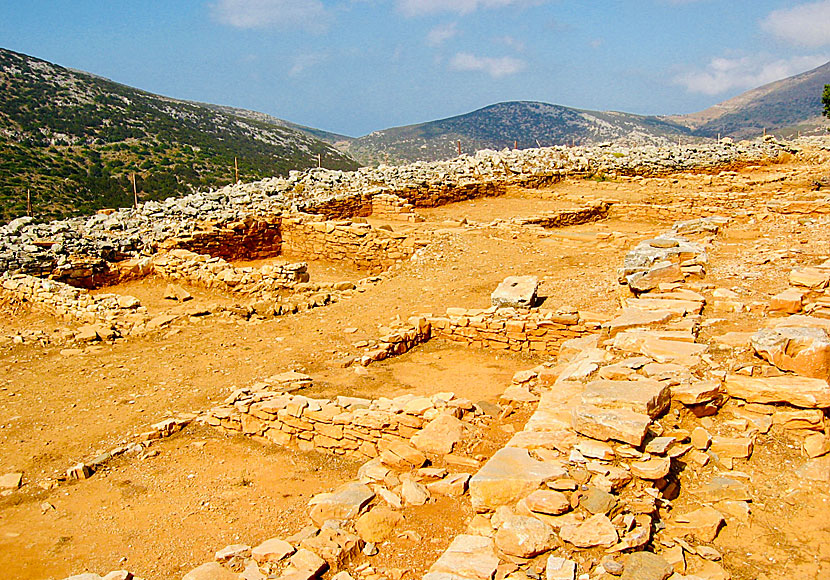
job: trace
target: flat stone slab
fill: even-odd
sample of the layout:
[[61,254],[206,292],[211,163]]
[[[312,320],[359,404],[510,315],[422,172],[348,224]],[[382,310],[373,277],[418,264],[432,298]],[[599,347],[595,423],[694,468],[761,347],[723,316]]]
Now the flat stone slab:
[[652,380],[623,381],[619,380],[596,380],[587,384],[582,394],[582,403],[603,408],[618,409],[627,409],[654,418],[658,416],[668,408],[671,402],[671,391],[667,384]]
[[451,580],[455,578],[464,578],[470,580],[492,580],[500,561],[495,552],[495,547],[493,539],[483,536],[462,534],[457,536],[443,554],[431,567],[428,574],[424,575],[424,580]]
[[667,322],[676,316],[675,312],[664,310],[645,310],[638,308],[624,308],[621,315],[603,325],[609,332],[609,336],[613,337],[620,332],[634,328],[639,328],[662,324]]
[[790,375],[786,375],[775,377],[761,377],[757,378],[740,375],[729,375],[725,382],[725,387],[729,395],[753,403],[787,403],[797,407],[808,408],[830,408],[830,386],[826,380]]
[[592,405],[581,405],[572,411],[572,423],[574,430],[583,435],[603,441],[615,440],[627,443],[639,447],[644,441],[651,419],[648,415],[635,412],[629,409],[605,409]]
[[328,519],[341,520],[352,519],[358,516],[362,508],[366,506],[375,496],[374,492],[366,485],[356,482],[350,482],[338,488],[332,493],[319,494],[313,498],[310,503],[312,507],[310,514],[311,519],[318,527],[322,527],[323,523]]
[[492,305],[498,308],[505,307],[524,308],[528,308],[532,307],[536,299],[539,282],[537,276],[511,276],[504,279],[497,287],[491,295],[491,299]]
[[695,343],[682,340],[674,340],[668,339],[642,331],[633,330],[620,333],[614,338],[613,347],[619,350],[645,355],[661,363],[673,362],[689,366],[693,366],[700,362],[698,357],[708,350],[708,345]]
[[527,450],[515,447],[506,447],[497,451],[470,480],[469,487],[472,505],[478,511],[493,510],[497,507],[514,503],[538,488],[546,481],[562,477],[562,467],[555,464],[542,462],[531,458]]

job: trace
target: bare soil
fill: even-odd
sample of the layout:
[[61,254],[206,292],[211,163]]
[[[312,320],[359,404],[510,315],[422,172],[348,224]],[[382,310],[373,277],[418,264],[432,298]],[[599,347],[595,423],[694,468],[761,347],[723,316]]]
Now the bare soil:
[[[495,402],[515,371],[536,366],[542,359],[470,349],[434,341],[405,355],[370,366],[364,376],[335,362],[360,352],[354,343],[377,338],[392,320],[425,313],[442,313],[449,307],[487,308],[492,290],[508,274],[538,274],[546,309],[567,305],[610,315],[619,307],[616,269],[632,245],[665,229],[671,224],[637,220],[611,220],[548,231],[517,227],[461,227],[460,218],[483,224],[601,199],[663,202],[666,193],[751,189],[767,196],[804,192],[828,167],[793,159],[787,164],[747,168],[736,175],[680,175],[644,180],[591,181],[569,180],[543,190],[511,190],[506,196],[417,211],[428,219],[422,224],[389,222],[396,230],[422,232],[434,242],[376,286],[340,303],[268,321],[216,315],[179,323],[159,333],[89,348],[82,354],[66,354],[59,338],[73,324],[21,305],[0,304],[0,335],[15,336],[41,329],[53,343],[4,341],[0,350],[0,473],[24,471],[24,488],[0,499],[0,569],[4,578],[55,579],[88,570],[100,573],[124,567],[147,579],[179,577],[226,545],[288,535],[304,525],[308,497],[354,478],[358,465],[315,453],[302,453],[241,438],[226,438],[205,427],[193,427],[157,445],[158,455],[142,459],[127,454],[87,480],[41,490],[36,484],[178,412],[200,412],[222,401],[233,389],[290,369],[310,373],[316,380],[310,396],[346,395],[372,397],[451,391],[475,401]],[[729,525],[716,542],[734,579],[830,578],[830,491],[825,484],[803,484],[794,473],[804,461],[795,438],[783,432],[761,439],[751,460],[738,468],[749,473],[758,496],[749,523]],[[830,232],[790,216],[759,223],[750,215],[737,218],[712,247],[707,282],[738,290],[750,300],[764,300],[786,286],[786,273],[796,264],[815,263],[830,254]],[[406,511],[407,526],[416,533],[383,546],[371,565],[423,572],[472,515],[467,502],[446,500]],[[101,290],[137,296],[153,314],[180,309],[161,297],[167,282],[148,279]],[[723,321],[707,326],[701,336],[705,341],[730,330],[754,330],[760,323],[760,314],[706,313]],[[366,274],[339,264],[311,263],[312,281],[354,280]],[[488,438],[490,453],[527,417],[521,413],[494,424]],[[231,305],[241,299],[188,285],[197,303]]]

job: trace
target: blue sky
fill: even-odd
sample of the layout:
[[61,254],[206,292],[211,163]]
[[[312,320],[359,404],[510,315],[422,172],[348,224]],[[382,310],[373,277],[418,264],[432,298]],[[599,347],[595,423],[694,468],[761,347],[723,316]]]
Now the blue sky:
[[830,60],[830,0],[803,2],[763,0],[623,0],[587,3],[558,0],[201,0],[88,1],[84,0],[0,0],[0,46],[167,96],[253,109],[306,125],[354,136],[389,127],[432,120],[468,112],[499,101],[534,100],[583,108],[650,114],[686,113],[702,109],[761,84],[814,68]]

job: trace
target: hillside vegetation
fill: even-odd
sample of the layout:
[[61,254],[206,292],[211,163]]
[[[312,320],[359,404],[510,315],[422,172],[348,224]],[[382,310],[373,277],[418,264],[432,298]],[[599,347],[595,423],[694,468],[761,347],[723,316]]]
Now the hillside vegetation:
[[245,118],[198,104],[161,97],[82,72],[74,71],[14,52],[0,49],[0,221],[7,221],[27,213],[27,190],[31,193],[34,214],[39,218],[52,218],[91,212],[100,208],[132,205],[133,201],[131,174],[135,173],[140,199],[159,199],[232,183],[235,178],[234,162],[237,158],[240,179],[252,180],[318,165],[318,158],[326,168],[355,169],[357,163],[328,144],[296,129],[250,118]]

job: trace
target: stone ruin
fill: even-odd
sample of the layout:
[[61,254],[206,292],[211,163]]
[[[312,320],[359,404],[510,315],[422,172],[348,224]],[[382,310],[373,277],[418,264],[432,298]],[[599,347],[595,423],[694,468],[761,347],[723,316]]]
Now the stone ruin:
[[[670,231],[632,247],[619,266],[620,308],[612,317],[536,301],[537,279],[505,280],[485,308],[456,307],[398,322],[346,365],[366,366],[436,339],[494,351],[534,352],[548,361],[516,373],[495,413],[522,408],[530,415],[524,427],[484,461],[472,451],[475,433],[493,421],[494,411],[450,393],[372,399],[356,397],[313,398],[302,395],[314,377],[291,371],[234,391],[223,403],[202,413],[167,420],[104,454],[68,468],[66,478],[86,479],[115,455],[139,451],[195,422],[272,444],[349,457],[364,462],[355,481],[311,498],[307,527],[290,537],[274,537],[258,545],[217,546],[216,559],[191,570],[182,580],[283,578],[287,580],[386,578],[358,559],[375,555],[402,520],[399,510],[445,495],[469,502],[476,515],[430,567],[425,580],[579,579],[680,580],[729,578],[714,542],[722,528],[752,517],[752,479],[739,468],[752,456],[757,439],[776,426],[800,439],[806,459],[799,476],[815,482],[830,482],[830,445],[825,414],[830,405],[830,304],[824,291],[830,284],[830,261],[805,265],[790,272],[791,287],[762,305],[746,305],[734,292],[706,284],[711,247],[721,229],[759,203],[749,195],[701,203],[694,195],[665,204],[605,204],[599,212],[647,212],[656,219],[684,216]],[[488,153],[441,164],[363,170],[350,174],[315,171],[140,208],[86,219],[82,238],[73,238],[64,224],[13,223],[3,229],[4,292],[90,326],[99,340],[149,332],[173,322],[149,319],[140,302],[130,296],[91,294],[82,287],[151,275],[204,286],[252,299],[251,310],[262,316],[278,316],[348,298],[356,288],[345,283],[314,286],[302,261],[258,268],[236,268],[228,260],[279,255],[349,262],[369,274],[356,285],[371,285],[430,242],[360,222],[364,214],[418,222],[417,208],[478,195],[496,195],[505,184],[602,171],[633,175],[735,165],[786,150],[768,140],[762,144],[710,146],[672,151],[644,148],[607,157],[607,148]],[[749,336],[723,338],[722,346],[749,349],[762,361],[735,367],[714,358],[715,346],[700,333],[713,313],[750,311],[756,307],[770,316]],[[765,205],[768,212],[826,214],[828,205],[773,200]],[[537,216],[497,227],[558,227],[556,216]],[[178,220],[175,228],[144,237],[153,220]],[[696,509],[672,511],[672,502],[681,495],[692,496]],[[683,471],[695,473],[696,486],[686,490],[679,485]],[[701,425],[690,431],[679,426],[681,416],[694,416]],[[109,580],[134,578],[121,570],[104,576]],[[71,580],[100,579],[97,574],[82,574]],[[596,207],[584,214],[597,220]]]

